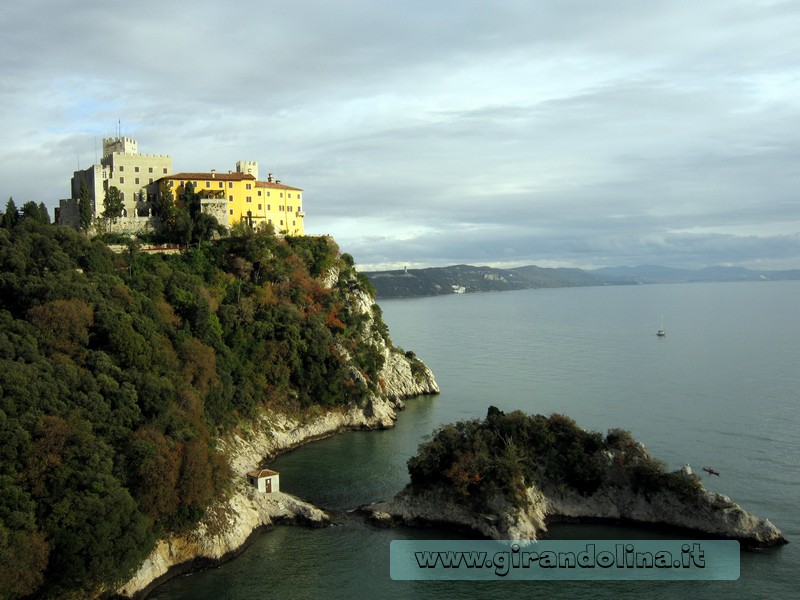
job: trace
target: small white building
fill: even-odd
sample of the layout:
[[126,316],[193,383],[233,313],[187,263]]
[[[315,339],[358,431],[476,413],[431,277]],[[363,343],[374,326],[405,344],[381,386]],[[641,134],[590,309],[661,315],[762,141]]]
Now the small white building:
[[258,469],[247,473],[248,480],[259,492],[264,493],[279,492],[279,473],[269,469]]

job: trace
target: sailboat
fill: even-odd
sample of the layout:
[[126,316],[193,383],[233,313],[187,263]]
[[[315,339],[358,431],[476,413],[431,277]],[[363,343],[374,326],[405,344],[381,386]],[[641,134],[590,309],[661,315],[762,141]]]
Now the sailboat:
[[659,328],[657,332],[657,336],[662,337],[666,336],[663,321],[663,316],[662,314],[661,321],[661,327]]

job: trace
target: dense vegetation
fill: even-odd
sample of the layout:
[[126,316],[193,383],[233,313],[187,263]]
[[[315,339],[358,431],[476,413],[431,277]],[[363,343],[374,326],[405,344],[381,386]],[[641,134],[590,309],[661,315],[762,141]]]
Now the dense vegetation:
[[533,485],[551,484],[568,487],[585,496],[593,494],[605,483],[627,486],[648,496],[657,490],[670,489],[686,499],[695,497],[700,486],[698,477],[675,473],[667,473],[663,464],[650,456],[625,430],[610,430],[605,438],[599,433],[582,430],[571,418],[556,414],[548,417],[515,411],[507,414],[491,406],[484,420],[470,420],[442,426],[419,449],[418,454],[409,460],[408,467],[413,485],[443,484],[479,510],[487,508],[485,501],[495,493],[501,493],[513,506],[524,507],[529,500],[525,489]]
[[[0,222],[0,597],[83,597],[86,590],[124,581],[165,532],[185,530],[199,519],[213,499],[225,493],[229,480],[227,464],[214,444],[219,434],[266,407],[292,411],[361,401],[378,386],[382,355],[362,338],[386,335],[380,320],[367,332],[368,318],[353,311],[347,295],[364,286],[347,255],[341,256],[330,238],[280,238],[242,228],[238,236],[200,244],[178,255],[144,253],[134,241],[120,254],[113,254],[103,242],[49,223],[45,213],[8,206]],[[335,266],[341,274],[331,290],[318,278]]]

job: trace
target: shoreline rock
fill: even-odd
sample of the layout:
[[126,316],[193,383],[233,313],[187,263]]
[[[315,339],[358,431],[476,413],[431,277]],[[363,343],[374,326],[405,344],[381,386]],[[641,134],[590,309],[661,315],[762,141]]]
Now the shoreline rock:
[[202,523],[187,535],[172,535],[159,541],[154,549],[131,580],[117,591],[117,597],[128,598],[143,598],[160,584],[176,576],[218,565],[234,557],[244,550],[257,532],[274,525],[292,523],[322,528],[330,522],[330,516],[320,509],[291,495],[279,492],[263,495],[250,486],[241,486],[248,489],[237,490],[224,508],[229,514],[237,515],[231,527],[218,533],[208,534],[207,523]]

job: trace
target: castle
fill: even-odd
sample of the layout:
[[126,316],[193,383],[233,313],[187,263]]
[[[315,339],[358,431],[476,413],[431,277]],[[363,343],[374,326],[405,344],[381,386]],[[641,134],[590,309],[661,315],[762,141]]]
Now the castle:
[[258,181],[258,163],[254,161],[237,161],[235,172],[172,172],[172,158],[168,155],[139,154],[137,142],[128,137],[103,138],[103,157],[99,163],[83,170],[75,171],[71,180],[71,198],[61,201],[56,213],[56,222],[76,228],[80,227],[78,200],[83,185],[88,192],[93,219],[103,213],[103,201],[108,190],[112,187],[118,188],[123,207],[121,217],[111,225],[111,231],[133,233],[145,230],[152,225],[151,207],[162,185],[170,184],[174,198],[179,199],[190,182],[202,200],[203,211],[214,215],[221,224],[231,226],[245,220],[254,227],[264,224],[272,224],[276,232],[292,235],[304,235],[304,214],[302,207],[303,190],[283,184],[269,173],[266,181]]

